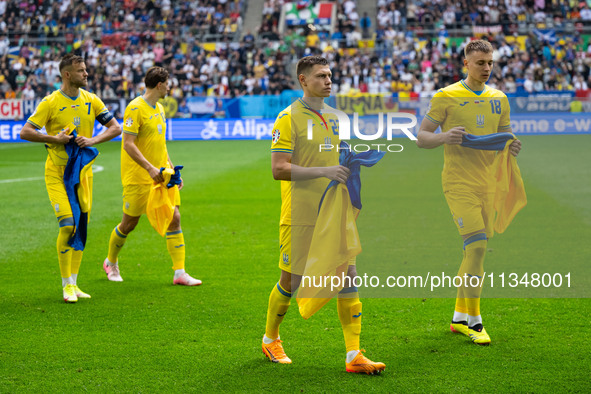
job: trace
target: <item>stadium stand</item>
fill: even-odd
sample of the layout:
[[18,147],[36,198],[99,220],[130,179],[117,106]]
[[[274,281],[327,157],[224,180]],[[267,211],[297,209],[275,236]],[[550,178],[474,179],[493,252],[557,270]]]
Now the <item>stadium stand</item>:
[[74,50],[84,56],[91,71],[89,88],[105,99],[131,98],[143,92],[142,76],[152,65],[164,65],[170,69],[173,83],[171,95],[179,101],[194,96],[237,97],[247,95],[273,95],[296,88],[292,66],[299,57],[310,54],[322,54],[328,58],[334,71],[334,92],[342,94],[403,92],[411,96],[426,95],[462,78],[462,47],[473,37],[485,37],[494,44],[496,66],[489,84],[510,93],[548,91],[587,90],[590,84],[591,48],[588,44],[591,30],[591,11],[587,3],[545,0],[463,1],[438,0],[434,2],[390,0],[378,0],[374,2],[336,1],[336,20],[331,31],[313,23],[285,25],[285,6],[296,12],[317,5],[317,1],[260,0],[260,22],[256,29],[244,30],[243,21],[249,7],[259,6],[259,1],[229,0],[176,1],[171,0],[137,1],[104,1],[0,0],[0,97],[30,99],[43,96],[60,86],[58,60],[65,52]]

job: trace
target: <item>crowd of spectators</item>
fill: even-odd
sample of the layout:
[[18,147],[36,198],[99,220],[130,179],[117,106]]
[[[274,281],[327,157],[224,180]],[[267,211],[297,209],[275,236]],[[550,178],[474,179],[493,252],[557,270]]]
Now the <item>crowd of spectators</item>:
[[[393,92],[407,92],[418,95],[427,95],[462,78],[465,72],[463,64],[463,47],[471,38],[467,38],[458,44],[453,42],[448,46],[445,40],[421,41],[412,35],[394,31],[391,27],[382,42],[377,44],[375,50],[351,55],[341,55],[328,45],[324,53],[331,61],[334,76],[333,81],[335,90],[342,94],[354,92],[384,93]],[[526,38],[524,50],[517,41],[510,42],[501,36],[490,36],[486,37],[497,49],[493,56],[495,63],[491,77],[488,84],[508,93],[556,90],[560,91],[577,89],[586,90],[591,84],[591,46],[587,52],[579,35],[558,37],[554,46],[542,40],[536,35],[532,33]]]
[[480,0],[474,1],[456,0],[413,1],[397,0],[377,0],[377,27],[384,29],[391,26],[398,30],[413,29],[443,25],[448,29],[460,28],[466,25],[502,25],[504,34],[512,34],[512,25],[539,23],[544,24],[550,27],[567,21],[584,23],[591,21],[591,1],[535,0]]
[[[0,0],[0,93],[2,97],[30,99],[43,96],[60,86],[58,63],[69,45],[85,58],[89,72],[89,88],[104,99],[132,98],[144,91],[142,79],[149,66],[158,65],[166,67],[171,71],[171,95],[179,100],[192,96],[236,97],[244,95],[277,94],[285,90],[300,88],[291,76],[294,61],[307,54],[322,54],[330,59],[335,93],[348,94],[359,92],[379,93],[402,92],[427,95],[448,84],[458,81],[463,75],[462,50],[467,40],[447,40],[446,28],[451,25],[451,10],[457,24],[473,8],[485,22],[496,21],[494,9],[505,10],[516,18],[535,19],[536,13],[559,14],[570,19],[575,11],[583,18],[587,5],[570,2],[571,6],[560,6],[564,2],[509,0],[498,2],[492,0],[415,2],[378,0],[378,20],[370,21],[366,14],[359,18],[356,1],[338,0],[336,30],[331,34],[313,26],[288,28],[282,35],[278,31],[278,19],[285,0],[267,0],[264,4],[261,28],[256,34],[246,31],[239,40],[227,34],[240,25],[247,1],[241,0],[172,1],[168,0],[141,1],[87,0],[80,2],[36,0]],[[521,89],[527,91],[587,89],[591,84],[591,51],[587,52],[581,36],[576,31],[572,34],[558,34],[553,44],[530,32],[523,49],[513,36],[492,35],[487,38],[496,46],[494,72],[488,84],[510,93]],[[431,12],[441,33],[434,37],[419,37],[416,30],[400,28],[406,24],[424,21],[425,12]],[[219,34],[217,45],[203,44],[203,34]],[[374,44],[366,49],[361,43],[369,40]],[[304,7],[311,2],[301,2]]]

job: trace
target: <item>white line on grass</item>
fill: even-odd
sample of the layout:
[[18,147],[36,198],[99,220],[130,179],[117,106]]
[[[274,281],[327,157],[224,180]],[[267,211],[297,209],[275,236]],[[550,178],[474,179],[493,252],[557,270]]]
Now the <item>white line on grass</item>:
[[[45,178],[43,177],[31,177],[29,178],[24,178],[8,179],[0,180],[0,184],[9,183],[21,182],[32,181],[42,180]],[[96,165],[94,166],[93,167],[93,173],[97,173],[103,171],[105,167],[97,165]]]

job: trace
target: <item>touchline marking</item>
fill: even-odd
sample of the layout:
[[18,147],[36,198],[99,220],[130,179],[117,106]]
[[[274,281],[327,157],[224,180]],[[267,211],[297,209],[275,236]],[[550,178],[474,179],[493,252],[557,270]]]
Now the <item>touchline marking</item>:
[[[45,178],[43,177],[31,177],[29,178],[24,178],[8,179],[0,180],[0,184],[11,183],[20,182],[33,181],[42,180]],[[94,166],[93,167],[93,173],[98,173],[103,171],[105,167],[98,165]]]

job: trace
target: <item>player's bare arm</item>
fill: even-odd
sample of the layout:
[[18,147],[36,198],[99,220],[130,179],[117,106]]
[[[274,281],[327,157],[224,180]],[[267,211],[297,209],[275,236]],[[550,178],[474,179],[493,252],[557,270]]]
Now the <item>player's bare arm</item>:
[[31,123],[26,123],[21,130],[20,137],[21,139],[33,142],[49,143],[56,144],[67,144],[73,136],[67,134],[69,130],[68,127],[56,135],[54,136],[43,134],[37,131]]
[[159,169],[152,165],[143,155],[137,147],[135,143],[137,136],[135,135],[124,133],[123,136],[123,145],[124,149],[131,158],[139,165],[146,170],[152,179],[157,183],[163,182],[164,179]]
[[463,135],[467,134],[464,127],[455,127],[444,133],[434,134],[439,125],[425,117],[422,122],[417,137],[417,146],[420,148],[430,149],[435,148],[444,144],[453,145],[457,145],[461,144]]
[[89,138],[82,136],[76,136],[75,142],[81,147],[88,147],[104,142],[108,141],[112,139],[121,134],[121,127],[114,117],[105,125],[107,128],[105,131],[94,137]]
[[346,167],[338,165],[339,166],[319,167],[302,167],[291,163],[292,154],[284,152],[273,152],[271,156],[272,158],[272,172],[275,180],[285,180],[289,181],[294,180],[306,180],[319,178],[323,177],[343,183],[345,183],[350,174],[350,170]]

